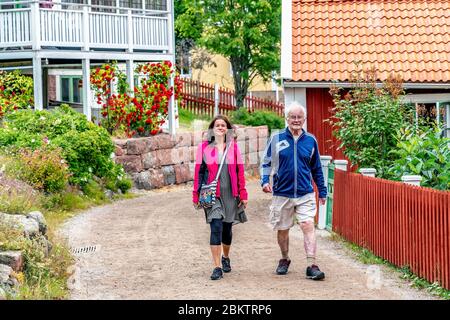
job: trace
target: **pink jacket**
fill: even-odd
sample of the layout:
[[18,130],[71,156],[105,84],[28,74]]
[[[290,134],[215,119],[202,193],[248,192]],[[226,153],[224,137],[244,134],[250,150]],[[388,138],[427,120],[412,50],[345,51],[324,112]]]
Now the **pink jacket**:
[[[193,203],[198,203],[199,196],[198,191],[200,182],[199,179],[199,173],[202,162],[203,156],[205,156],[205,162],[207,166],[208,174],[207,184],[211,183],[216,177],[220,162],[221,159],[218,159],[218,154],[217,150],[214,146],[208,145],[208,141],[203,141],[198,147],[197,149],[194,176],[193,193]],[[230,149],[227,154],[228,171],[230,175],[233,196],[236,197],[239,195],[241,200],[248,200],[248,195],[245,184],[244,167],[241,154],[237,143],[233,141]],[[220,197],[220,178],[217,185],[217,197]],[[221,170],[227,170],[226,165]]]

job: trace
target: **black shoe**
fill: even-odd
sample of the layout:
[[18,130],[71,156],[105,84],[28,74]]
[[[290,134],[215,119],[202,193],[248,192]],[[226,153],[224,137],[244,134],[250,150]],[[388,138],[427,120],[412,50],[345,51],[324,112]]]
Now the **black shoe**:
[[317,265],[313,265],[309,267],[308,266],[306,272],[306,276],[308,279],[317,280],[321,280],[325,278],[325,276],[324,272],[320,271],[319,267]]
[[276,270],[276,273],[279,275],[283,275],[287,274],[289,266],[291,262],[291,260],[284,259],[280,259],[279,262],[278,266]]
[[216,267],[213,271],[213,273],[212,273],[210,278],[212,279],[210,280],[217,280],[223,277],[223,273],[221,268],[220,267]]
[[223,272],[227,273],[231,271],[230,258],[226,258],[222,256],[222,268]]

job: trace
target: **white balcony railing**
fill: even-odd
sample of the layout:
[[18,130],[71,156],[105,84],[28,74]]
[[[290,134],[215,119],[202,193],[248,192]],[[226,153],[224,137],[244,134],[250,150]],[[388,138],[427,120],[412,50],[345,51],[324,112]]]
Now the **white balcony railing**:
[[[38,50],[44,47],[71,48],[80,48],[80,50],[99,49],[122,49],[126,51],[140,50],[164,52],[173,52],[172,43],[172,17],[170,6],[164,5],[169,11],[134,8],[125,8],[120,6],[121,1],[115,1],[118,6],[111,6],[71,3],[67,3],[68,0],[58,2],[40,1],[27,1],[5,2],[0,3],[0,50],[6,48],[11,49],[29,47]],[[143,3],[142,8],[147,7],[144,1],[152,0],[141,0]],[[90,4],[90,0],[84,0]]]

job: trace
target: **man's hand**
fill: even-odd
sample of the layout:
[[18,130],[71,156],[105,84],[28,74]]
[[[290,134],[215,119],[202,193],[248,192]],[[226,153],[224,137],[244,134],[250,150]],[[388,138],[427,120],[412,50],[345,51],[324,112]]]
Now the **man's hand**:
[[269,183],[265,183],[267,184],[264,184],[262,188],[263,192],[268,193],[272,193],[272,188],[270,184]]
[[325,205],[326,202],[326,198],[319,198],[319,204],[321,205]]

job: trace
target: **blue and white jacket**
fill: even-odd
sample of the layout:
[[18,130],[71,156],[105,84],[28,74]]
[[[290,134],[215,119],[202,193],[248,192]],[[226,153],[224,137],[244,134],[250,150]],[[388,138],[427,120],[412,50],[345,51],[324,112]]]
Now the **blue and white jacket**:
[[324,179],[321,164],[317,141],[313,135],[303,130],[299,138],[295,140],[290,130],[287,128],[275,134],[271,138],[265,150],[260,169],[261,181],[261,186],[269,182],[269,178],[273,171],[273,194],[279,196],[293,198],[297,198],[309,193],[313,192],[312,180],[313,178],[319,190],[319,198],[325,198],[327,194],[327,189],[324,183]]

